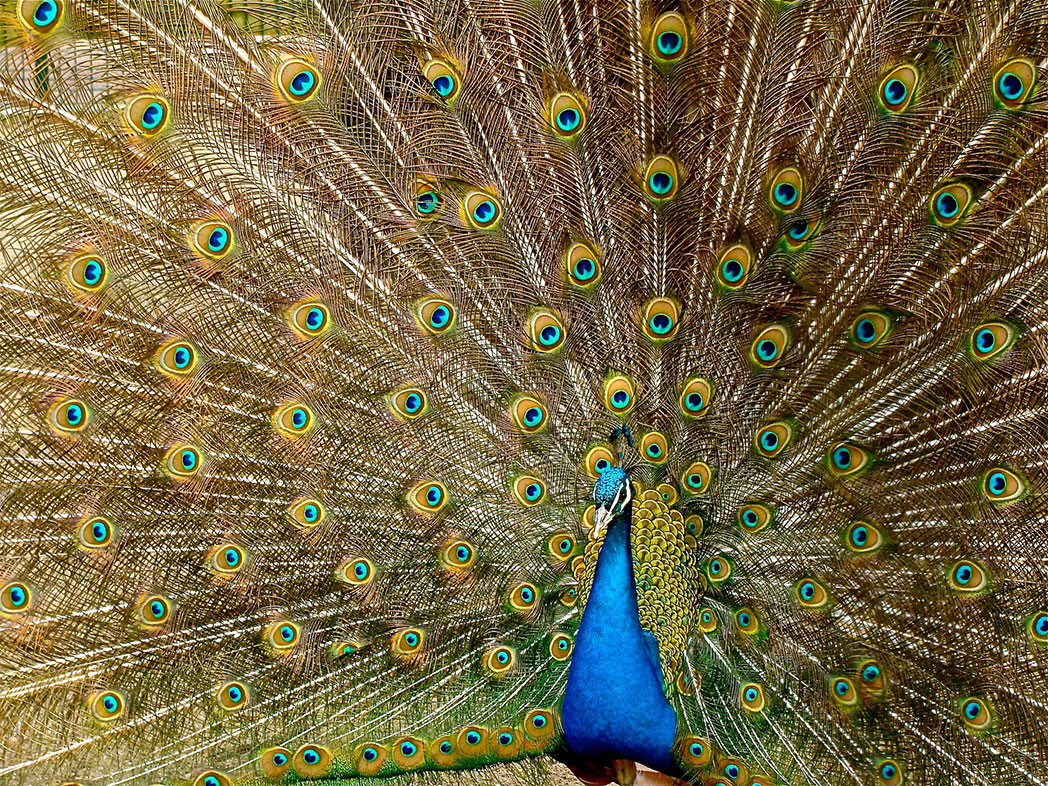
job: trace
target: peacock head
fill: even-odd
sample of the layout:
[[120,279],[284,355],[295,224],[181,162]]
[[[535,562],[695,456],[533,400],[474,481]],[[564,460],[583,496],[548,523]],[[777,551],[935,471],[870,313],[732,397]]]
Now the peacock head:
[[593,495],[596,506],[594,518],[594,536],[599,537],[603,535],[611,521],[618,516],[630,506],[633,495],[633,487],[625,470],[619,467],[612,467],[605,470],[598,479],[594,487]]

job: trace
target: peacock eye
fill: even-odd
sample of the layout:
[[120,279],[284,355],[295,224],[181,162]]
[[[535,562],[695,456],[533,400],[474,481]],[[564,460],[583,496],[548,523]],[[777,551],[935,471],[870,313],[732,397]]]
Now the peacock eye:
[[686,23],[682,15],[676,12],[668,12],[661,15],[656,21],[652,29],[651,44],[651,51],[657,60],[668,63],[674,62],[684,57],[688,48],[688,36]]
[[231,681],[222,685],[219,689],[216,696],[217,701],[221,708],[229,712],[234,712],[243,709],[248,706],[249,700],[248,690],[244,683],[237,681]]
[[165,467],[170,474],[177,479],[183,480],[193,477],[200,470],[203,460],[202,452],[194,446],[185,444],[174,445],[165,458]]
[[737,516],[740,527],[743,531],[751,534],[761,531],[770,524],[772,517],[771,510],[767,507],[763,505],[755,503],[749,503],[739,509]]
[[844,539],[847,547],[853,552],[862,554],[875,552],[884,545],[884,537],[880,530],[870,522],[858,521],[851,524],[846,531]]
[[304,338],[310,338],[320,335],[330,327],[330,313],[326,305],[317,301],[305,301],[293,306],[288,315],[290,324],[297,334]]
[[892,325],[891,319],[885,313],[877,311],[865,311],[857,316],[851,326],[850,335],[852,342],[857,346],[864,349],[871,349],[879,345],[890,332]]
[[73,435],[83,430],[88,424],[91,418],[91,412],[87,406],[81,399],[63,399],[50,408],[49,417],[50,425],[59,433],[67,435]]
[[298,103],[306,101],[315,96],[321,82],[321,76],[318,70],[312,65],[300,59],[291,59],[282,63],[277,70],[276,81],[281,93],[285,99],[293,103]]
[[18,581],[5,584],[0,591],[0,611],[10,614],[20,614],[25,612],[29,609],[32,599],[31,591],[27,585]]
[[685,489],[694,494],[704,494],[708,491],[712,475],[712,470],[705,462],[697,461],[689,465],[684,471],[681,476],[682,485]]
[[725,557],[714,557],[708,562],[706,570],[707,575],[710,581],[716,584],[722,583],[728,579],[732,572],[732,568],[731,564]]
[[632,411],[636,403],[636,384],[632,378],[624,374],[614,373],[606,378],[603,386],[602,399],[605,406],[610,412],[619,415],[624,415]]
[[545,405],[534,396],[530,394],[520,394],[514,400],[510,409],[510,415],[514,425],[518,430],[526,434],[532,434],[544,430],[548,424],[548,415]]
[[660,432],[654,431],[646,433],[640,442],[640,453],[646,461],[656,464],[662,464],[667,460],[669,448],[666,436]]
[[879,99],[882,105],[888,112],[896,114],[905,111],[912,100],[915,89],[919,80],[919,74],[915,67],[908,64],[904,64],[897,67],[887,74],[881,81],[878,93]]
[[92,254],[78,256],[69,262],[65,272],[65,280],[75,291],[88,294],[96,292],[102,289],[108,280],[108,267],[106,262],[99,256]]
[[982,566],[971,560],[960,560],[954,564],[950,572],[950,582],[954,589],[963,593],[973,593],[978,592],[986,588],[989,582],[988,574]]
[[761,368],[771,368],[779,363],[789,344],[789,333],[786,328],[780,325],[770,325],[762,330],[753,341],[750,352],[751,359]]
[[423,64],[422,71],[424,78],[428,81],[439,98],[446,102],[450,102],[458,95],[460,88],[459,73],[450,62],[436,57]]
[[589,245],[585,243],[574,243],[568,249],[565,255],[565,263],[569,281],[573,286],[584,289],[588,289],[594,286],[601,276],[601,268],[596,251]]
[[432,335],[440,335],[448,333],[455,325],[457,316],[455,307],[448,300],[438,297],[430,297],[417,302],[415,309],[415,317],[425,333]]
[[975,359],[982,361],[995,357],[1011,347],[1016,335],[1014,328],[1009,324],[1002,322],[989,322],[977,326],[972,332],[970,340],[971,352]]
[[278,652],[287,652],[298,644],[301,634],[299,626],[292,621],[284,621],[269,625],[266,629],[264,635],[265,642],[274,650]]
[[156,361],[158,366],[163,373],[176,378],[190,374],[197,364],[198,352],[195,346],[187,341],[176,339],[165,344],[158,351]]
[[571,138],[582,132],[586,123],[586,113],[581,101],[575,96],[569,93],[563,92],[558,94],[551,100],[549,114],[550,124],[557,135],[566,138]]
[[114,721],[124,714],[125,706],[124,696],[117,691],[108,690],[95,693],[90,700],[89,707],[91,712],[95,719],[101,722],[109,722]]
[[277,409],[274,413],[272,419],[274,427],[284,436],[293,438],[309,432],[315,425],[315,418],[311,409],[302,403],[292,402]]
[[848,443],[839,443],[829,451],[827,462],[831,474],[837,477],[846,477],[856,474],[867,467],[871,459],[869,452],[862,448]]
[[[745,685],[741,688],[740,695],[741,701],[743,708],[751,712],[760,712],[766,707],[766,701],[763,689],[760,685],[751,683]],[[735,779],[739,777],[740,771],[738,765],[730,764],[725,767],[725,774],[729,777]]]
[[132,99],[127,105],[125,112],[125,120],[132,132],[142,137],[149,138],[157,135],[167,126],[170,115],[170,108],[166,99],[160,96],[148,95],[141,95]]
[[296,774],[304,776],[309,779],[319,778],[325,775],[332,762],[332,754],[328,749],[317,745],[307,744],[300,747],[295,753],[292,760]]
[[485,654],[482,662],[484,667],[492,676],[499,677],[503,677],[511,673],[515,666],[517,661],[517,656],[514,650],[506,646],[499,645],[488,650]]
[[1037,68],[1032,62],[1022,59],[1015,59],[1002,66],[997,72],[994,78],[994,89],[997,100],[1007,108],[1012,109],[1019,108],[1029,100],[1037,78]]
[[533,584],[526,582],[522,582],[511,589],[509,595],[509,607],[514,611],[523,616],[528,617],[532,615],[537,610],[538,606],[539,595],[537,587]]
[[171,608],[170,601],[162,595],[151,595],[142,600],[138,608],[138,613],[139,621],[148,626],[157,626],[162,625],[167,622],[170,616]]
[[900,786],[903,781],[903,775],[900,766],[895,762],[887,759],[880,764],[877,771],[880,781],[883,786]]
[[549,649],[550,654],[555,660],[562,661],[570,657],[573,647],[573,640],[568,635],[561,633],[556,633],[551,637]]
[[62,21],[65,11],[65,0],[19,0],[18,5],[18,17],[22,24],[31,32],[40,35],[45,35],[52,32]]
[[704,417],[707,413],[712,400],[712,389],[708,380],[698,377],[692,377],[687,379],[682,387],[678,400],[681,412],[684,417],[692,419]]
[[213,220],[203,222],[195,227],[191,235],[191,242],[193,249],[206,259],[213,261],[220,260],[230,253],[233,247],[233,232],[229,224],[222,221]]
[[91,550],[104,548],[112,542],[113,534],[112,524],[106,519],[101,517],[89,517],[81,522],[77,530],[77,538],[80,545]]
[[802,579],[795,587],[795,594],[797,599],[804,608],[815,609],[824,607],[829,602],[829,596],[824,586],[819,582],[813,579]]
[[852,681],[843,677],[838,677],[833,680],[831,684],[831,689],[834,700],[841,706],[846,709],[854,708],[858,703],[858,694]]
[[475,549],[471,544],[463,540],[455,540],[448,544],[441,553],[441,559],[446,569],[452,573],[460,573],[472,566],[475,558]]
[[231,543],[224,543],[214,548],[209,559],[209,567],[216,573],[220,575],[229,576],[238,572],[243,568],[246,560],[245,553],[241,547]]
[[424,218],[431,218],[439,209],[441,202],[438,192],[428,187],[422,187],[415,196],[415,208],[418,214]]
[[1027,625],[1028,632],[1033,641],[1038,644],[1044,644],[1048,643],[1048,611],[1040,611],[1029,618]]
[[735,244],[726,249],[719,257],[717,265],[717,276],[719,284],[729,289],[737,289],[743,286],[748,279],[752,262],[752,253],[747,246],[740,244]]
[[541,309],[533,312],[528,321],[528,334],[532,349],[544,353],[553,353],[561,348],[565,339],[565,330],[563,322],[553,311]]
[[290,767],[291,761],[291,753],[287,749],[281,748],[270,748],[263,751],[260,758],[260,764],[264,775],[272,779],[280,779]]
[[788,248],[792,250],[796,250],[802,248],[808,241],[812,239],[820,225],[819,221],[810,221],[807,219],[801,218],[790,224],[786,232],[785,241]]
[[744,608],[736,612],[735,619],[737,627],[741,633],[752,635],[758,632],[759,628],[759,622],[755,613],[748,608]]
[[651,159],[646,168],[644,176],[644,187],[649,196],[657,200],[668,200],[676,194],[679,183],[678,167],[674,159],[666,155],[658,155]]
[[647,302],[644,306],[642,328],[647,337],[656,342],[672,338],[678,332],[680,316],[680,307],[675,301],[664,297],[657,297]]
[[972,191],[968,186],[960,183],[954,183],[942,187],[933,194],[929,202],[933,220],[943,226],[949,226],[955,223],[963,217],[972,199]]
[[304,529],[309,529],[318,525],[324,520],[326,513],[324,507],[318,500],[310,498],[303,498],[292,504],[288,509],[288,514],[293,524]]
[[781,212],[792,212],[799,207],[803,199],[804,181],[803,177],[798,169],[794,167],[785,167],[775,174],[769,188],[769,197],[772,207]]
[[961,701],[961,716],[965,725],[971,729],[978,731],[984,730],[990,727],[992,719],[988,703],[983,699],[975,697],[971,697]]
[[756,448],[759,454],[766,458],[773,458],[780,454],[791,442],[793,433],[792,427],[784,421],[778,421],[770,424],[759,430],[755,438]]
[[502,212],[500,203],[490,194],[479,191],[474,191],[467,195],[463,202],[463,207],[468,225],[476,229],[491,229],[497,224]]

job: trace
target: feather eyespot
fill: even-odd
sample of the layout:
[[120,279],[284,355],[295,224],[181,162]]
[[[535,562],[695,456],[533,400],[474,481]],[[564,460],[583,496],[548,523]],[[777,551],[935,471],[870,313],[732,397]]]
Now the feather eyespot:
[[582,132],[586,124],[586,112],[580,100],[575,96],[569,93],[558,93],[552,100],[550,105],[549,120],[551,126],[556,134],[565,138],[571,138]]
[[660,341],[667,340],[675,336],[679,328],[680,314],[680,307],[675,301],[664,297],[657,297],[647,302],[644,307],[643,314],[642,328],[646,336],[653,341]]
[[299,103],[309,100],[316,95],[321,83],[321,74],[314,66],[301,59],[289,59],[280,64],[276,72],[276,83],[281,93],[286,100],[293,103]]
[[303,338],[312,338],[321,334],[328,330],[331,324],[330,313],[326,305],[318,301],[304,301],[295,305],[289,312],[289,321],[293,329]]
[[418,659],[422,652],[425,642],[425,634],[420,628],[406,628],[395,633],[391,641],[391,647],[394,656],[403,661],[413,662]]
[[903,783],[904,775],[901,766],[892,760],[884,760],[878,765],[877,774],[880,783],[884,786],[899,786]]
[[694,540],[702,535],[704,528],[704,523],[702,518],[697,514],[691,514],[684,520],[684,527],[686,534]]
[[705,766],[711,761],[713,753],[712,746],[704,739],[692,736],[686,736],[681,741],[681,758],[686,765],[697,768]]
[[575,550],[576,544],[575,538],[569,533],[565,532],[558,532],[550,536],[546,541],[546,552],[557,561],[562,562],[567,562],[572,556]]
[[500,678],[512,673],[517,663],[517,654],[512,648],[502,645],[496,645],[486,651],[482,659],[483,666],[492,676]]
[[0,590],[0,612],[8,614],[22,614],[28,610],[32,602],[32,592],[25,583],[18,581],[6,583]]
[[356,557],[343,562],[336,571],[336,578],[341,582],[348,585],[357,587],[369,585],[375,578],[375,568],[371,561],[363,557]]
[[632,378],[624,374],[614,373],[606,378],[603,386],[602,399],[605,406],[610,412],[619,415],[625,415],[632,411],[637,402],[636,384]]
[[882,106],[889,112],[895,114],[905,111],[911,103],[919,78],[919,73],[915,67],[909,64],[904,64],[897,67],[887,74],[881,81],[878,92],[878,97]]
[[520,431],[526,434],[533,434],[544,430],[548,425],[548,413],[544,404],[531,394],[520,394],[514,400],[510,408],[510,416],[515,427]]
[[960,183],[954,183],[939,188],[932,196],[929,202],[930,209],[933,220],[941,226],[950,226],[958,222],[965,214],[972,200],[973,196],[971,189],[967,185]]
[[47,34],[53,31],[62,21],[65,11],[65,0],[21,0],[18,5],[18,16],[20,21],[29,31],[39,34]]
[[558,661],[564,661],[570,658],[573,648],[573,639],[565,633],[554,633],[550,639],[549,650],[551,657]]
[[268,625],[263,636],[267,645],[278,653],[288,652],[298,644],[301,636],[301,630],[296,623],[286,620]]
[[409,505],[417,512],[427,515],[433,515],[440,511],[447,503],[447,490],[441,482],[434,480],[428,480],[418,484],[411,489],[407,496]]
[[246,708],[249,703],[249,692],[247,687],[244,683],[237,681],[229,681],[220,686],[216,694],[216,701],[222,709],[228,712],[236,712]]
[[473,191],[463,199],[463,208],[467,223],[475,229],[490,229],[496,226],[502,214],[501,204],[490,194],[480,191]]
[[784,241],[788,249],[795,251],[804,247],[807,242],[813,238],[820,225],[819,221],[809,221],[808,219],[800,218],[790,224],[784,237]]
[[116,720],[124,714],[126,708],[125,699],[121,693],[111,690],[106,690],[93,693],[89,699],[89,709],[94,718],[101,722],[111,722]]
[[853,322],[850,331],[850,337],[853,344],[863,349],[871,349],[881,344],[892,329],[892,321],[887,315],[879,311],[867,311],[858,315]]
[[748,607],[744,607],[735,613],[735,620],[736,626],[740,633],[751,636],[759,632],[760,626],[759,619],[754,611]]
[[304,778],[320,778],[326,773],[330,766],[332,759],[330,751],[319,745],[306,744],[300,747],[295,753],[292,759],[292,764],[296,774]]
[[666,155],[658,155],[651,159],[646,167],[644,175],[644,188],[649,197],[656,200],[668,200],[675,196],[679,186],[679,173],[677,164],[674,159]]
[[456,574],[467,570],[474,564],[476,557],[476,551],[471,544],[463,540],[455,540],[445,546],[441,553],[441,560],[446,570]]
[[377,774],[383,767],[388,755],[386,748],[376,743],[367,743],[358,747],[355,751],[354,762],[357,771],[360,775],[369,776]]
[[170,107],[166,99],[160,96],[152,95],[141,95],[131,99],[127,105],[125,112],[125,120],[131,131],[137,135],[147,138],[157,135],[167,126],[170,116]]
[[394,763],[403,770],[412,770],[421,767],[425,762],[425,755],[424,744],[421,740],[411,737],[401,737],[393,742],[391,746],[392,755]]
[[656,59],[663,62],[670,63],[677,61],[684,57],[688,49],[688,36],[687,25],[682,15],[676,12],[667,12],[658,17],[652,29],[651,42],[651,51]]
[[524,740],[524,747],[528,750],[534,752],[544,750],[555,741],[556,730],[555,717],[552,710],[546,709],[534,709],[527,713],[523,722]]
[[503,727],[496,730],[490,735],[489,742],[492,754],[501,759],[512,759],[517,757],[523,747],[523,735],[511,727]]
[[312,498],[303,498],[292,504],[288,509],[288,515],[294,525],[302,529],[310,529],[319,525],[324,520],[326,513],[324,506],[317,500]]
[[798,169],[794,167],[785,167],[775,174],[770,185],[768,194],[772,207],[779,211],[788,213],[797,209],[803,200],[804,192],[804,178]]
[[708,413],[709,407],[712,402],[712,388],[708,380],[698,377],[691,377],[684,382],[678,401],[682,415],[686,418],[694,419],[703,417]]
[[441,205],[441,200],[439,192],[431,184],[425,183],[419,185],[415,198],[415,210],[421,219],[429,219],[434,218]]
[[156,362],[160,370],[169,376],[180,377],[190,374],[196,367],[199,356],[198,349],[190,342],[180,339],[176,339],[163,344],[157,354]]
[[997,100],[1006,107],[1010,109],[1018,108],[1028,101],[1033,91],[1037,77],[1037,67],[1031,62],[1024,59],[1015,59],[1002,66],[994,76],[994,90]]
[[950,571],[949,578],[950,584],[956,591],[964,593],[976,593],[988,588],[989,578],[985,569],[973,560],[960,560],[953,565]]
[[712,477],[712,470],[705,462],[697,461],[689,465],[684,471],[681,476],[682,487],[693,494],[704,494],[708,491]]
[[451,735],[445,735],[431,741],[428,746],[428,757],[438,766],[443,768],[452,767],[457,761],[455,753],[454,743]]
[[508,602],[510,609],[519,614],[527,617],[531,616],[538,610],[540,594],[536,586],[528,582],[523,582],[518,584],[509,591]]
[[67,435],[77,434],[85,429],[91,420],[93,414],[86,404],[80,399],[74,398],[67,398],[59,401],[50,408],[49,415],[49,422],[53,429],[59,433]]
[[229,254],[233,250],[234,238],[232,229],[227,222],[212,220],[203,222],[195,227],[191,235],[191,244],[194,250],[207,259],[213,261],[219,261]]
[[263,751],[260,758],[260,766],[264,775],[269,778],[276,780],[281,778],[291,768],[291,752],[287,749],[280,747],[274,747]]
[[708,607],[703,607],[699,613],[699,627],[702,632],[707,634],[716,631],[718,624],[718,620],[712,609]]
[[643,458],[650,463],[659,464],[665,463],[668,458],[669,450],[668,441],[665,435],[660,432],[652,431],[645,434],[640,443],[640,452]]
[[556,352],[563,346],[566,335],[563,323],[559,317],[550,310],[541,309],[534,312],[529,319],[528,326],[528,333],[532,349],[539,352],[548,353]]
[[330,645],[329,650],[329,656],[332,661],[341,661],[357,653],[364,645],[357,641],[353,641],[339,640]]
[[[738,760],[731,758],[726,758],[721,761],[720,766],[720,773],[734,783],[743,783],[747,782],[748,771]],[[744,686],[740,692],[740,696],[745,693],[748,687],[760,688],[753,684],[752,686]],[[761,699],[764,699],[762,694]]]
[[567,250],[565,260],[569,282],[579,288],[588,289],[597,283],[601,274],[601,266],[596,251],[585,243],[574,243]]
[[90,550],[102,549],[110,545],[114,536],[114,528],[110,521],[104,517],[92,516],[82,520],[77,529],[77,538],[79,545]]
[[[678,491],[672,483],[664,482],[657,485],[655,489],[665,504],[671,506],[677,502],[678,498]],[[639,496],[637,493],[635,496]]]
[[764,692],[763,687],[754,683],[743,684],[740,690],[740,701],[743,708],[751,712],[760,712],[764,710],[766,705],[766,698]]
[[458,95],[460,88],[460,79],[457,70],[448,62],[442,59],[436,58],[430,60],[423,65],[422,70],[423,75],[433,88],[438,97],[445,102],[450,102]]
[[983,361],[999,355],[1011,346],[1015,338],[1015,329],[1003,322],[989,322],[977,326],[971,333],[970,343],[972,355],[978,360]]
[[532,475],[522,475],[515,479],[512,486],[513,494],[518,503],[526,507],[531,507],[540,504],[546,500],[546,484],[540,479]]
[[185,443],[173,446],[166,455],[164,464],[167,472],[175,478],[181,480],[186,480],[196,475],[200,470],[204,461],[202,452],[196,447]]
[[762,368],[772,368],[778,364],[787,350],[790,338],[788,330],[780,325],[769,325],[759,333],[752,343],[750,351],[750,357],[755,364]]
[[726,558],[722,556],[716,556],[710,559],[706,567],[706,573],[711,583],[716,584],[724,583],[732,574],[732,566],[730,561]]
[[302,403],[292,402],[279,408],[274,412],[272,420],[277,431],[286,437],[298,437],[312,430],[315,426],[315,417],[311,409]]
[[1027,622],[1027,630],[1029,635],[1034,642],[1038,644],[1044,644],[1048,643],[1048,611],[1042,610],[1031,616]]
[[65,280],[74,290],[85,293],[93,293],[103,289],[108,279],[109,270],[107,263],[99,256],[92,254],[86,254],[74,258],[68,265],[65,272]]
[[243,567],[246,561],[246,554],[242,548],[232,543],[223,543],[212,549],[208,562],[210,569],[217,574],[223,576],[228,576],[238,573]]
[[757,503],[748,503],[739,509],[737,516],[738,523],[743,532],[753,534],[759,532],[765,528],[771,523],[772,517],[772,513],[771,509],[764,505]]
[[428,400],[424,391],[415,387],[406,387],[388,394],[387,401],[395,416],[402,420],[407,421],[413,420],[425,414],[428,409]]
[[877,661],[871,659],[860,662],[857,672],[859,679],[859,686],[861,690],[874,696],[878,697],[883,694],[886,686],[885,677],[883,670]]
[[960,703],[961,707],[960,715],[965,726],[976,731],[984,731],[991,726],[992,718],[989,706],[985,699],[975,697],[970,697],[965,699]]
[[819,582],[813,579],[807,578],[798,582],[795,586],[795,596],[802,607],[810,609],[817,609],[822,608],[828,604],[829,600],[829,595],[824,586]]
[[478,726],[468,726],[460,731],[456,739],[456,748],[464,759],[476,758],[485,755],[487,750],[488,731],[482,727]]
[[141,623],[150,627],[161,626],[169,621],[171,613],[171,603],[167,598],[161,595],[156,594],[145,597],[139,604],[137,611],[138,618]]
[[605,445],[596,445],[588,450],[583,463],[586,473],[593,478],[599,478],[603,472],[614,466],[616,460],[616,456],[610,447]]
[[439,297],[432,297],[421,300],[416,306],[415,315],[424,332],[430,335],[442,335],[451,331],[456,324],[457,314],[455,307],[447,300]]
[[213,770],[208,770],[199,774],[192,783],[192,786],[232,786],[232,781],[227,774]]
[[871,458],[869,452],[862,448],[852,444],[842,442],[834,446],[827,455],[827,465],[831,474],[837,477],[846,477],[854,475],[862,471],[869,465]]
[[837,704],[843,708],[850,709],[858,706],[859,701],[857,692],[854,684],[850,679],[843,677],[837,677],[832,680],[830,688],[832,697]]
[[765,458],[773,458],[779,455],[792,441],[793,433],[792,427],[786,421],[778,421],[769,424],[758,431],[755,440],[757,452]]
[[753,258],[752,253],[748,247],[740,243],[736,243],[725,250],[718,258],[716,272],[718,283],[722,286],[731,290],[740,288],[746,284],[752,264]]
[[845,544],[848,549],[858,554],[866,554],[876,552],[883,546],[885,541],[884,536],[878,527],[866,521],[856,521],[849,526],[844,535]]

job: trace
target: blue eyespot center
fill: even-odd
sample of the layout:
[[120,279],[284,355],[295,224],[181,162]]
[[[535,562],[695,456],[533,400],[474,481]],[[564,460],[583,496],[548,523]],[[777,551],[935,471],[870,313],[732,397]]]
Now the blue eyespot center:
[[698,743],[691,743],[689,747],[689,751],[690,755],[697,758],[701,756],[704,750],[702,745]]
[[897,78],[893,78],[886,83],[884,89],[884,97],[886,102],[893,106],[897,106],[903,102],[908,94],[908,89],[904,82]]
[[665,172],[658,171],[652,174],[649,179],[649,185],[651,189],[655,194],[662,195],[666,194],[672,189],[673,183],[673,179],[671,175]]
[[756,512],[752,509],[747,509],[743,514],[743,522],[749,526],[755,526],[758,522],[759,518]]
[[610,466],[610,462],[605,459],[599,459],[595,464],[595,468],[598,473],[602,473],[606,471]]
[[774,191],[774,195],[777,202],[783,206],[790,206],[796,202],[798,195],[798,190],[793,184],[784,182],[776,185]]
[[962,564],[955,571],[955,578],[958,583],[964,585],[968,584],[972,580],[974,573],[970,565]]
[[50,24],[56,19],[58,12],[57,5],[51,0],[44,0],[40,2],[35,10],[33,17],[34,24],[41,27],[44,27]]
[[407,757],[414,756],[417,751],[417,747],[413,744],[409,742],[403,742],[400,749],[402,754]]
[[559,327],[555,325],[546,325],[541,331],[539,337],[542,344],[546,346],[550,346],[556,344],[560,339],[561,335],[561,331]]
[[426,498],[428,505],[435,507],[440,503],[443,497],[443,492],[439,486],[433,485],[427,489]]
[[776,343],[770,339],[764,339],[758,342],[757,353],[760,358],[765,361],[771,361],[778,355],[779,349]]
[[526,410],[524,417],[525,423],[529,426],[535,426],[541,423],[543,419],[543,414],[541,409],[537,407],[531,407]]
[[447,325],[450,320],[450,310],[444,306],[437,306],[432,312],[430,318],[430,323],[432,327],[439,329]]
[[530,483],[525,490],[525,496],[530,501],[535,501],[541,496],[542,490],[541,486],[536,483]]
[[846,695],[849,691],[849,687],[847,683],[843,680],[837,680],[835,687],[835,691],[837,695],[842,696]]
[[862,546],[866,544],[869,538],[868,530],[864,527],[856,527],[852,533],[852,540],[855,545]]
[[308,69],[303,69],[293,77],[290,83],[289,89],[292,94],[296,96],[302,96],[308,93],[314,86],[316,82],[316,78],[312,71]]
[[417,646],[419,642],[419,638],[417,634],[413,632],[408,632],[404,638],[405,642],[409,647],[413,647]]
[[284,625],[279,628],[279,634],[282,640],[286,642],[289,642],[293,640],[295,636],[295,630],[289,625]]
[[243,696],[242,691],[236,686],[230,686],[227,691],[227,695],[231,702],[235,703],[239,703]]
[[459,561],[464,563],[464,562],[468,561],[471,555],[470,549],[464,545],[460,545],[456,550],[456,556]]
[[320,329],[323,325],[326,319],[325,313],[322,309],[315,307],[311,307],[307,313],[306,320],[306,324],[308,328],[315,331]]
[[27,594],[23,588],[19,586],[14,586],[9,589],[8,594],[11,604],[16,607],[22,606],[26,602]]
[[439,197],[435,192],[431,191],[420,193],[416,200],[416,208],[420,213],[427,214],[434,212],[439,207]]
[[446,754],[450,754],[453,752],[453,748],[452,744],[448,741],[444,741],[440,743],[439,749],[442,753]]
[[613,406],[620,409],[625,407],[629,404],[630,396],[628,392],[624,390],[618,390],[612,395],[611,399]]
[[523,587],[520,591],[520,596],[521,600],[525,603],[531,603],[534,599],[534,593],[531,589],[527,587]]
[[873,341],[876,336],[876,328],[872,321],[868,318],[863,318],[856,324],[855,334],[859,341],[866,343]]
[[978,717],[981,711],[981,706],[979,702],[973,700],[967,703],[964,710],[966,717],[973,720]]
[[659,445],[655,443],[651,443],[653,444],[648,445],[646,449],[648,455],[653,458],[657,458],[662,455],[662,451]]
[[738,619],[740,626],[744,627],[748,627],[750,623],[751,619],[749,614],[745,613],[740,613]]
[[466,736],[467,743],[471,745],[477,745],[480,741],[480,736],[477,732],[469,731]]
[[74,426],[79,425],[83,416],[83,410],[78,404],[69,404],[66,409],[66,419],[69,425]]
[[841,447],[834,451],[834,463],[838,469],[847,469],[850,465],[852,460],[850,448]]
[[161,618],[165,612],[164,604],[159,601],[155,600],[150,603],[150,611],[154,618]]
[[998,81],[998,86],[1001,93],[1006,99],[1013,101],[1021,97],[1025,90],[1025,86],[1021,78],[1011,72],[1005,72],[1000,77]]
[[808,600],[812,599],[815,595],[815,588],[813,584],[809,582],[805,582],[800,588],[800,592],[802,597]]
[[694,489],[700,489],[703,485],[703,476],[697,473],[693,473],[688,475],[688,483],[690,487]]
[[[737,778],[740,772],[738,766],[730,763],[724,770],[726,776],[733,779]],[[755,701],[757,693],[755,689],[751,688],[747,691],[747,701]]]
[[501,733],[498,738],[499,744],[504,746],[512,744],[513,740],[512,734],[505,733]]
[[182,467],[186,470],[191,470],[196,466],[197,458],[195,451],[187,449],[181,452],[180,459]]
[[657,46],[660,52],[664,55],[671,56],[680,51],[683,41],[679,33],[672,31],[667,31],[660,34],[657,38]]
[[744,273],[744,267],[738,260],[732,259],[727,259],[722,266],[722,275],[725,281],[732,283],[738,282],[742,277]]
[[303,510],[303,516],[305,520],[311,522],[316,520],[319,516],[319,510],[317,506],[312,504],[307,504]]
[[595,275],[596,271],[596,266],[594,260],[587,258],[581,258],[574,263],[573,271],[576,278],[580,281],[587,281]]
[[292,413],[292,423],[295,429],[303,429],[307,424],[308,420],[308,416],[305,410],[301,408],[295,408]]
[[192,357],[191,351],[186,347],[177,347],[174,353],[174,362],[176,367],[182,369],[188,366]]
[[951,193],[947,191],[939,195],[936,200],[936,212],[943,218],[953,218],[959,211],[960,206],[955,196]]
[[872,682],[878,678],[880,674],[880,669],[874,665],[868,665],[863,669],[862,676],[865,682]]
[[362,756],[365,760],[370,762],[375,760],[378,756],[377,751],[373,748],[369,747],[364,749]]
[[116,698],[110,695],[106,695],[103,699],[102,703],[104,708],[110,713],[115,712],[118,706]]
[[108,535],[108,528],[104,523],[99,521],[94,523],[92,526],[92,534],[95,540],[99,542],[104,541]]
[[275,753],[272,757],[272,761],[275,766],[280,767],[286,764],[288,760],[286,755],[282,753]]
[[85,284],[91,286],[97,285],[101,281],[103,273],[103,268],[100,262],[96,260],[90,260],[84,265],[83,272],[83,279]]
[[473,211],[473,217],[478,223],[483,224],[490,222],[495,217],[496,209],[494,203],[489,200],[484,200],[477,205]]
[[143,112],[141,119],[141,125],[146,130],[151,130],[157,128],[163,120],[164,116],[164,107],[158,102],[154,101],[149,104]]
[[704,400],[701,394],[692,392],[685,399],[686,407],[690,410],[688,411],[696,412],[702,409],[704,404]]
[[535,716],[533,720],[533,725],[537,728],[543,728],[547,723],[546,717],[540,714]]
[[1006,490],[1007,486],[1007,480],[1005,476],[1002,472],[994,472],[988,477],[987,485],[991,493],[996,496],[1003,494]]
[[367,564],[362,561],[359,561],[354,564],[354,575],[359,579],[365,579],[369,573]]
[[579,112],[573,108],[566,108],[557,114],[557,122],[558,126],[562,131],[569,132],[575,130],[579,125],[581,118]]
[[761,438],[761,444],[764,449],[768,451],[773,451],[779,445],[779,439],[777,435],[774,431],[769,430],[762,433]]
[[984,353],[992,351],[996,344],[996,337],[993,331],[987,328],[980,329],[976,336],[976,345],[979,350]]
[[653,316],[649,321],[649,325],[652,331],[659,335],[664,335],[670,331],[673,325],[673,319],[668,315],[660,313]]
[[444,74],[435,78],[432,82],[432,84],[437,93],[442,97],[447,97],[454,91],[454,80],[450,75]]
[[496,655],[497,661],[501,664],[505,664],[509,662],[509,656],[507,652],[500,650]]
[[224,229],[219,227],[214,229],[211,233],[208,240],[208,248],[213,252],[220,252],[225,248],[228,242],[228,232]]
[[807,234],[809,230],[809,224],[806,220],[802,220],[792,223],[788,231],[790,238],[794,240],[802,240]]
[[240,553],[235,549],[229,548],[225,550],[224,557],[226,563],[230,566],[236,566],[240,560]]
[[409,413],[415,413],[422,407],[422,399],[418,394],[412,393],[405,398],[405,410]]

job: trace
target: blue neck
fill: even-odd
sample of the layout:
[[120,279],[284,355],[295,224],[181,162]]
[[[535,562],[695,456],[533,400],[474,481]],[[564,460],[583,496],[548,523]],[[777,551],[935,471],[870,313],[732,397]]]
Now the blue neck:
[[630,512],[628,508],[610,524],[598,559],[593,585],[583,613],[572,656],[562,714],[568,751],[583,759],[602,765],[616,759],[633,760],[665,773],[674,774],[677,770],[671,754],[676,735],[676,715],[664,695],[657,651],[652,638],[640,626],[630,544]]

